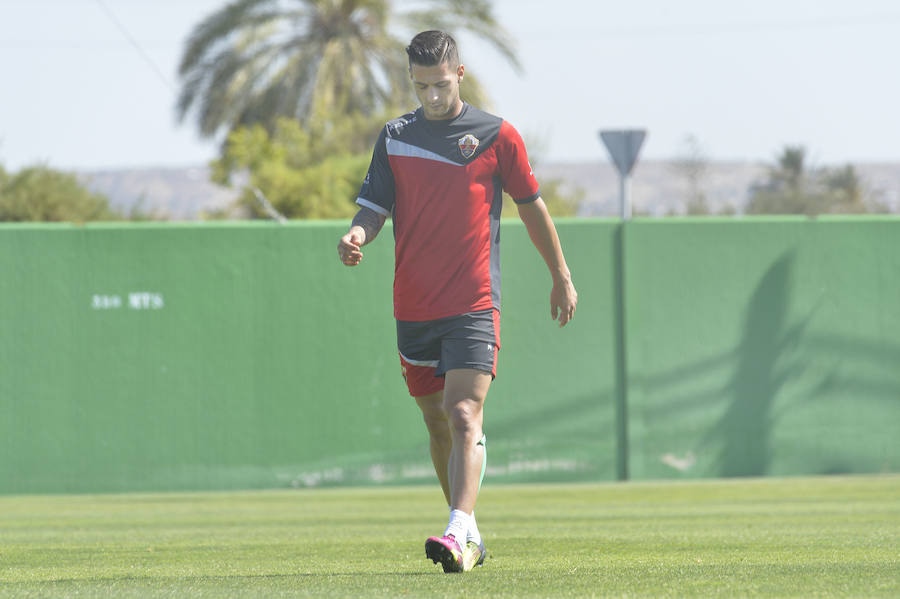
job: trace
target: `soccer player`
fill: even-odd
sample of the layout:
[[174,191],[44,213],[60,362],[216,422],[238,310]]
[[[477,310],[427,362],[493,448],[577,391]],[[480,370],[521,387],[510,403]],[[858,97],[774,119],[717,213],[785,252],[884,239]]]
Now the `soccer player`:
[[347,266],[358,266],[363,257],[361,247],[375,239],[389,215],[393,221],[395,244],[394,307],[401,367],[410,393],[421,409],[429,435],[432,460],[451,512],[444,534],[426,540],[426,556],[449,572],[467,571],[484,562],[485,548],[473,512],[486,465],[485,438],[482,431],[483,405],[496,370],[499,335],[500,286],[499,227],[503,189],[511,195],[532,241],[551,272],[550,314],[563,327],[573,318],[578,297],[555,229],[542,198],[519,133],[507,122],[463,102],[458,89],[465,73],[454,39],[442,31],[426,31],[415,35],[407,49],[411,81],[422,107],[387,123],[376,142],[370,167],[357,199],[360,208],[338,246],[339,259]]

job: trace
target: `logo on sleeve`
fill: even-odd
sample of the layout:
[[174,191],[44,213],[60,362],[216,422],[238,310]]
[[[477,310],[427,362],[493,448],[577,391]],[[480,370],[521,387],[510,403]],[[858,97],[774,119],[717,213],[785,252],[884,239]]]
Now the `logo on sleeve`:
[[458,140],[458,146],[462,156],[467,159],[472,157],[476,150],[480,142],[473,134],[467,134]]

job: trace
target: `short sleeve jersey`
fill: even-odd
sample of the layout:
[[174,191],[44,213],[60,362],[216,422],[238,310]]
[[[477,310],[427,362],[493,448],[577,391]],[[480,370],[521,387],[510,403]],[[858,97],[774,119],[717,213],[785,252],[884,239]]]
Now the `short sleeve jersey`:
[[356,202],[392,219],[395,241],[394,312],[396,320],[409,321],[432,320],[500,306],[499,224],[503,189],[518,203],[527,203],[539,198],[539,187],[528,161],[522,138],[512,125],[500,118],[466,104],[455,119],[443,121],[426,120],[421,108],[387,123],[378,138],[368,173]]

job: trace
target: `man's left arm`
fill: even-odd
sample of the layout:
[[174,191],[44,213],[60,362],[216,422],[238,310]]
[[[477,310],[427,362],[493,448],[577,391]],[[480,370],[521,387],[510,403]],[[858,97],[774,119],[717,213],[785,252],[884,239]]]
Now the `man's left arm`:
[[532,242],[538,250],[550,271],[553,283],[550,299],[551,317],[559,322],[560,327],[564,326],[573,318],[577,303],[577,296],[555,227],[542,199],[538,197],[535,201],[517,205],[519,215],[526,227]]

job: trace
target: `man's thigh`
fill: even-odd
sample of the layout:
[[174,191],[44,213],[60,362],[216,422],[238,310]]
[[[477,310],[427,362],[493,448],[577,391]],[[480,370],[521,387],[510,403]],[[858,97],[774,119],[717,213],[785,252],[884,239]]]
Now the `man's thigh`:
[[493,378],[490,372],[476,369],[453,369],[446,372],[445,377],[444,397],[443,402],[445,410],[449,410],[452,406],[462,403],[470,403],[470,409],[476,409],[480,411],[483,405]]

